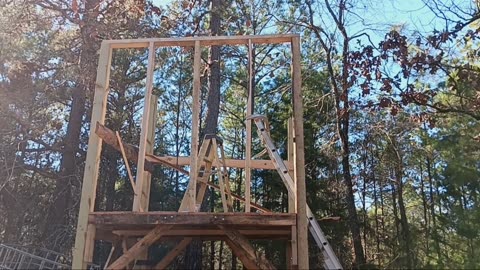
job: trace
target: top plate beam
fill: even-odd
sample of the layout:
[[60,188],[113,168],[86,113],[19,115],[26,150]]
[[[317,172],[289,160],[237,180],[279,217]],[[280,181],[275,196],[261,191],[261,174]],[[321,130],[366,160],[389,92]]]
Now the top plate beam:
[[188,37],[164,38],[129,39],[115,40],[106,40],[102,42],[109,44],[111,48],[115,49],[124,48],[147,48],[152,41],[155,47],[168,47],[170,46],[193,47],[196,41],[200,41],[200,46],[225,45],[248,45],[249,39],[254,44],[278,44],[291,42],[293,37],[299,37],[299,34],[283,34],[281,35],[260,35],[230,36],[217,36],[209,37],[211,36]]

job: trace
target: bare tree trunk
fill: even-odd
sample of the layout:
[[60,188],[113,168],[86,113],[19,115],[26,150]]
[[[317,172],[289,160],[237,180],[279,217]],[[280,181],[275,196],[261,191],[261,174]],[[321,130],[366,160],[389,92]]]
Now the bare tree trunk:
[[[99,0],[85,0],[85,12],[82,17],[80,28],[80,39],[82,43],[80,47],[80,56],[78,68],[78,76],[75,89],[73,89],[70,113],[65,137],[63,143],[63,150],[60,165],[60,172],[59,177],[56,181],[54,193],[55,198],[47,214],[47,220],[50,222],[45,230],[43,235],[44,239],[57,234],[66,230],[70,220],[69,209],[71,206],[71,186],[79,183],[80,172],[79,163],[77,156],[79,150],[81,129],[83,125],[83,121],[86,111],[86,101],[89,90],[93,90],[93,81],[95,77],[96,55],[99,41],[94,39],[94,34],[97,23],[96,19],[98,12],[99,4]],[[62,245],[66,248],[71,246],[73,241],[73,237],[64,240]]]
[[368,218],[366,206],[366,198],[367,186],[366,182],[368,181],[367,172],[367,153],[368,155],[367,149],[368,145],[364,145],[363,158],[362,156],[363,162],[363,166],[362,177],[363,181],[362,194],[361,196],[362,200],[362,211],[364,227],[363,230],[363,235],[364,253],[366,258],[368,258],[367,237],[367,232]]
[[222,269],[223,256],[224,242],[225,241],[220,241],[219,257],[219,266],[218,268],[219,270]]
[[215,241],[210,241],[210,269],[213,270],[215,269]]
[[432,167],[430,157],[426,157],[427,172],[429,184],[430,206],[431,218],[433,226],[432,227],[432,233],[434,242],[434,246],[438,257],[439,263],[439,268],[443,268],[443,258],[440,245],[439,236],[437,229],[436,218],[435,204],[434,185],[433,180]]
[[71,107],[66,134],[64,140],[64,145],[60,167],[60,173],[55,185],[54,193],[54,199],[48,212],[47,219],[48,222],[45,231],[44,238],[48,238],[55,235],[60,235],[69,222],[69,217],[68,210],[71,198],[71,185],[78,182],[79,172],[77,165],[77,160],[76,156],[79,148],[80,140],[80,133],[82,125],[82,120],[85,113],[85,87],[81,84],[74,89],[72,96]]
[[402,240],[402,244],[404,251],[404,256],[406,256],[407,266],[410,270],[414,268],[414,257],[413,248],[411,245],[411,240],[409,227],[408,220],[406,214],[405,206],[403,198],[403,184],[402,179],[403,171],[401,167],[401,162],[402,162],[401,158],[400,158],[396,167],[395,172],[395,176],[397,185],[398,203],[400,215],[401,232]]
[[377,186],[377,182],[374,171],[372,171],[373,190],[374,202],[374,207],[375,229],[376,249],[377,264],[380,265],[381,263],[379,253],[380,255],[380,243],[379,226],[378,207],[378,203]]
[[366,262],[363,250],[360,227],[360,222],[358,218],[355,202],[353,188],[353,182],[350,169],[350,159],[349,136],[349,113],[347,112],[348,108],[344,110],[344,115],[338,114],[337,112],[337,120],[339,123],[339,132],[342,144],[342,162],[343,176],[347,191],[346,198],[349,225],[352,236],[355,256],[355,263],[358,267],[364,265]]
[[[213,46],[210,48],[209,69],[210,69],[209,76],[209,90],[207,100],[207,110],[205,123],[204,134],[208,134],[210,133],[215,134],[217,130],[218,123],[220,96],[220,46]],[[218,36],[220,33],[220,29],[222,6],[222,0],[212,0],[211,6],[212,8],[211,12],[210,27],[211,36]]]
[[[381,222],[382,234],[384,234],[386,230],[385,229],[385,206],[384,197],[384,193],[383,186],[384,188],[384,183],[382,180],[383,175],[380,175],[379,179],[378,177],[379,189],[380,204],[381,212]],[[384,249],[385,251],[385,247],[384,245]],[[382,258],[385,256],[381,256]]]
[[424,223],[425,237],[426,241],[425,242],[425,253],[428,254],[430,253],[430,247],[429,243],[430,237],[430,220],[428,216],[428,210],[427,199],[425,189],[425,185],[424,181],[425,181],[423,174],[423,167],[420,163],[420,182],[421,192],[423,211]]
[[0,190],[0,199],[3,204],[10,206],[5,209],[6,215],[2,218],[6,218],[5,226],[4,231],[1,235],[3,236],[2,243],[10,243],[14,244],[19,242],[20,230],[21,229],[18,225],[18,221],[20,216],[19,213],[22,209],[18,204],[12,193],[8,191],[6,187]]
[[341,145],[341,159],[343,179],[346,186],[346,205],[348,213],[348,223],[352,237],[355,256],[355,265],[360,266],[365,265],[366,262],[362,244],[361,230],[356,208],[353,187],[353,182],[350,167],[350,156],[349,135],[350,119],[349,88],[349,46],[350,38],[345,27],[345,21],[341,18],[344,18],[346,10],[346,0],[339,0],[333,7],[328,0],[324,1],[327,12],[330,15],[339,31],[342,39],[339,43],[341,44],[341,65],[341,72],[335,71],[335,56],[333,52],[337,49],[330,41],[330,36],[325,36],[325,32],[322,27],[316,26],[314,18],[315,16],[311,1],[305,1],[309,16],[309,23],[322,48],[325,53],[327,69],[333,94],[336,114],[336,126],[337,132]]
[[[183,67],[181,67],[178,82],[178,93],[176,106],[175,131],[175,155],[178,156],[180,155],[180,114],[182,107],[182,102],[183,98],[182,94],[183,82]],[[179,201],[180,195],[180,189],[179,184],[180,174],[178,170],[175,170],[175,196],[176,202]]]
[[[396,241],[395,245],[392,250],[392,257],[395,258],[397,257],[397,247],[399,243],[399,239],[398,238],[400,234],[400,227],[399,222],[400,220],[398,216],[397,196],[396,185],[393,183],[391,183],[391,189],[392,203],[393,215],[395,227],[395,237]],[[389,177],[391,176],[389,173]]]

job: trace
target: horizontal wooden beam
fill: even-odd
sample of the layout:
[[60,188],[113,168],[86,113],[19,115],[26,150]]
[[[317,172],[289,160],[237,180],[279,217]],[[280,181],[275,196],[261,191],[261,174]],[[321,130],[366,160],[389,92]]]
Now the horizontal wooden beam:
[[293,37],[298,37],[298,34],[284,34],[280,35],[256,35],[234,36],[206,36],[192,37],[170,38],[157,38],[135,39],[111,40],[106,40],[102,42],[109,44],[111,48],[115,49],[124,48],[147,48],[150,42],[154,43],[155,47],[168,47],[172,46],[193,47],[196,41],[200,41],[200,46],[225,45],[247,45],[249,39],[254,44],[279,44],[291,42]]
[[156,225],[164,224],[169,225],[244,225],[267,226],[291,226],[296,224],[296,215],[287,213],[217,213],[195,212],[94,212],[89,214],[89,223],[93,224],[104,225]]
[[[174,156],[164,156],[160,157],[155,155],[155,159],[150,159],[149,161],[155,164],[155,160],[160,162],[168,162],[180,166],[184,166],[189,165],[190,161],[190,157],[188,156],[172,157]],[[251,168],[254,169],[277,170],[271,160],[251,160]],[[246,164],[246,160],[234,159],[225,159],[225,163],[226,167],[233,168],[245,168]],[[291,163],[287,161],[284,161],[287,168],[293,168]],[[221,164],[214,164],[214,166],[218,166]]]
[[[186,236],[190,237],[207,236],[224,236],[226,235],[224,231],[219,229],[190,229],[187,228],[183,229],[171,229],[163,235],[168,236]],[[253,230],[238,230],[239,233],[246,236],[256,236],[260,235],[265,236],[289,236],[291,233],[291,229],[257,229]],[[132,237],[139,237],[147,234],[152,230],[113,230],[112,233],[119,236]]]
[[[178,157],[170,156],[158,156],[146,154],[145,159],[146,159],[144,167],[145,171],[153,172],[153,165],[163,165],[178,170],[183,173],[188,174],[188,172],[181,167],[190,165],[190,156],[182,156]],[[115,132],[97,122],[95,133],[107,144],[119,151],[121,150]],[[251,160],[251,168],[256,169],[263,169],[274,170],[276,169],[271,160]],[[124,143],[125,154],[130,161],[137,163],[138,159],[138,149],[136,146],[126,143]],[[226,166],[232,168],[245,168],[246,164],[246,160],[232,159],[225,159]],[[288,169],[293,169],[293,163],[286,161],[284,161]],[[221,164],[215,164],[218,166]]]
[[[170,242],[174,244],[175,243],[182,240],[186,237],[190,237],[196,240],[209,241],[224,241],[229,238],[224,235],[188,235],[163,235],[161,239],[155,243]],[[284,240],[289,241],[291,238],[291,234],[263,234],[265,235],[257,234],[249,234],[244,236],[250,240],[279,240],[283,241]],[[96,234],[95,240],[103,241],[112,243],[116,241],[121,237],[117,235],[103,231],[97,231],[97,236]],[[134,238],[142,237],[143,236],[132,236],[132,240]]]

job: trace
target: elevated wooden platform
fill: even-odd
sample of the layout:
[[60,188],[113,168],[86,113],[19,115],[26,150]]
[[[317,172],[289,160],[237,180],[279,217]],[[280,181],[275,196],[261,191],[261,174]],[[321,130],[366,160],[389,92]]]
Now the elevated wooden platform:
[[219,225],[228,226],[229,229],[233,229],[237,231],[248,239],[279,239],[287,240],[291,238],[291,234],[292,226],[296,226],[296,214],[282,213],[213,213],[199,212],[195,213],[179,212],[94,212],[89,215],[89,224],[95,225],[97,231],[96,238],[113,242],[118,237],[143,237],[158,225],[174,225],[165,231],[163,239],[167,238],[184,237],[193,237],[205,240],[224,240],[226,236],[225,230],[220,229]]

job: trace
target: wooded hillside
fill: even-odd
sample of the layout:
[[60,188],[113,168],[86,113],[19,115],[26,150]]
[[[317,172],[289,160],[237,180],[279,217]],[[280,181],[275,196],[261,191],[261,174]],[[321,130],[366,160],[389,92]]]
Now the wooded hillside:
[[[480,268],[480,64],[480,5],[474,0],[412,0],[420,9],[379,0],[225,0],[175,0],[167,5],[141,0],[1,0],[0,5],[0,215],[0,243],[41,246],[70,256],[74,244],[82,181],[90,124],[99,47],[103,39],[299,33],[301,37],[307,200],[345,268]],[[291,106],[290,49],[287,45],[269,46],[257,45],[253,48],[252,81],[246,79],[249,71],[247,46],[211,48],[203,51],[201,134],[216,132],[224,141],[227,158],[245,159],[245,111],[248,85],[254,86],[257,101],[253,112],[267,115],[271,125],[271,134],[285,160],[287,143],[286,133]],[[172,47],[157,49],[153,93],[159,97],[154,155],[188,156],[190,152],[192,70],[193,50]],[[147,50],[122,49],[114,52],[105,126],[120,133],[124,143],[138,145],[139,141],[146,71]],[[95,210],[101,211],[127,211],[132,209],[133,193],[122,154],[111,146],[103,146]],[[172,269],[199,268],[241,269],[241,264],[222,241],[192,243],[186,254],[171,265]],[[189,178],[168,167],[154,166],[149,210],[177,211]],[[253,171],[251,193],[252,201],[275,212],[288,212],[288,193],[275,171]],[[254,243],[276,267],[284,264],[285,246],[274,241],[258,241]],[[229,173],[234,193],[241,194],[243,170],[232,168]],[[111,245],[100,242],[94,256],[95,264],[105,263]],[[205,211],[221,210],[220,198],[213,191],[206,196]],[[312,270],[322,266],[318,252],[311,243],[310,263]],[[253,137],[253,156],[263,150],[259,137]],[[240,211],[243,207],[239,203],[233,206]],[[159,248],[150,252],[165,252]]]

